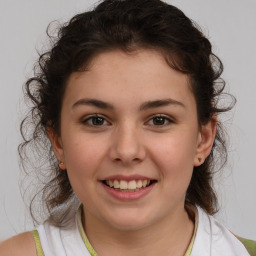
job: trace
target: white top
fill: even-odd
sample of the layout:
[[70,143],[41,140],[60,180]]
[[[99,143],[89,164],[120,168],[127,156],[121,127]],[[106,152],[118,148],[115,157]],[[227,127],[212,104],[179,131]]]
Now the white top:
[[78,223],[77,218],[81,215],[76,214],[73,219],[70,223],[69,229],[55,227],[46,222],[42,225],[39,226],[37,230],[39,234],[41,245],[45,256],[91,256],[84,243],[81,237],[78,227]]
[[[242,243],[227,229],[211,216],[207,214],[199,207],[197,207],[198,213],[198,225],[193,247],[190,256],[250,256]],[[91,256],[82,239],[80,232],[79,233],[78,221],[80,217],[79,211],[74,217],[69,228],[58,228],[46,222],[38,227],[38,231],[41,243],[45,256]]]
[[234,256],[249,256],[249,254],[244,246],[241,241],[236,238],[229,230],[217,221],[214,217],[210,216],[204,212],[201,208],[197,207],[198,213],[198,228],[192,251],[191,256]]

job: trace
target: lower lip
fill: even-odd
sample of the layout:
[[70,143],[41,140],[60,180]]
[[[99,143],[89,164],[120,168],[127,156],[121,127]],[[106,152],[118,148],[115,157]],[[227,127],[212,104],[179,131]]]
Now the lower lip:
[[129,201],[132,200],[137,200],[145,196],[150,193],[151,189],[152,190],[156,183],[154,183],[147,187],[143,188],[138,191],[132,192],[119,191],[112,188],[108,186],[103,183],[102,184],[106,192],[115,198],[121,200]]

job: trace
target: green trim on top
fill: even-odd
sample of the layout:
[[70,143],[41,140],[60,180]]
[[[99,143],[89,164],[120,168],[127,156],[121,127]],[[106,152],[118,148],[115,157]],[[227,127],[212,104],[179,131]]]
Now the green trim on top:
[[82,206],[79,210],[78,215],[77,222],[80,234],[85,245],[89,252],[91,256],[98,256],[98,255],[90,243],[87,237],[83,228],[81,217]]
[[194,219],[195,223],[193,235],[191,241],[187,250],[184,256],[190,256],[192,251],[196,235],[198,227],[198,212],[196,208],[192,207],[192,211],[194,212]]
[[243,244],[251,256],[256,256],[256,241],[251,240],[243,238],[236,236]]
[[37,256],[45,256],[42,248],[38,232],[37,230],[33,230],[32,233],[32,234],[34,238],[37,252]]

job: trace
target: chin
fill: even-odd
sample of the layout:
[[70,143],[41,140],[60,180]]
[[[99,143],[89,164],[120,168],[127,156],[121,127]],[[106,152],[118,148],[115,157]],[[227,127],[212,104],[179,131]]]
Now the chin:
[[113,215],[111,219],[109,218],[106,220],[105,221],[114,228],[118,230],[130,231],[134,231],[142,229],[150,225],[153,221],[146,217],[141,214],[140,215],[136,214],[131,215],[123,214],[121,215]]

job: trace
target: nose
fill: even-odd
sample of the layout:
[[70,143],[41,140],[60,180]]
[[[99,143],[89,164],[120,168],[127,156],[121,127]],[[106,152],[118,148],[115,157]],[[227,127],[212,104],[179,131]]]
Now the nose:
[[138,128],[134,125],[135,126],[129,125],[125,125],[125,126],[117,128],[115,132],[113,132],[112,137],[110,153],[110,156],[112,160],[113,161],[121,163],[125,166],[129,166],[134,164],[139,163],[145,159],[146,153],[145,147],[143,143],[143,137],[140,133]]

